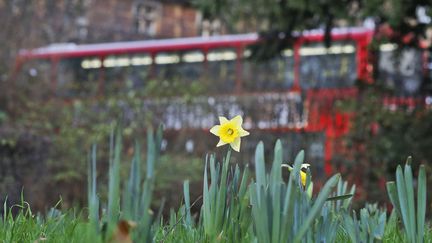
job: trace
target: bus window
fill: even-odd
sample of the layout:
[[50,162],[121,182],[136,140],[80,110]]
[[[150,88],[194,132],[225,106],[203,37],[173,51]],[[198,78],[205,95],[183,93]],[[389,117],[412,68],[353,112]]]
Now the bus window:
[[323,43],[315,43],[303,45],[300,49],[300,54],[301,58],[300,65],[300,86],[304,89],[327,88],[341,88],[353,86],[357,78],[356,65],[356,53],[354,44],[349,42],[345,43],[340,42],[338,43],[333,43],[330,48],[325,48]]
[[135,90],[142,90],[145,86],[147,81],[149,80],[150,76],[152,61],[150,54],[134,54],[130,56],[130,65],[129,70],[130,68],[129,76],[128,80],[126,82],[126,86],[128,90],[134,89]]
[[98,90],[99,70],[101,66],[101,61],[97,58],[68,58],[66,59],[61,59],[58,66],[58,71],[56,77],[57,81],[57,85],[56,94],[62,97],[84,97],[93,96],[97,94]]
[[182,54],[182,60],[180,64],[179,65],[179,71],[184,78],[188,79],[193,81],[201,79],[202,76],[204,72],[204,61],[205,57],[203,53],[200,51],[190,51]]
[[158,80],[167,80],[172,79],[178,76],[179,76],[178,68],[177,68],[180,61],[180,56],[178,53],[170,52],[164,52],[162,53],[158,53],[155,58],[155,78]]
[[234,92],[235,88],[236,72],[236,61],[237,55],[234,49],[211,49],[207,54],[207,70],[206,74],[204,78],[207,83],[209,88],[209,92],[217,94],[218,93],[230,93]]
[[109,56],[104,59],[104,73],[103,73],[105,82],[104,83],[104,92],[108,94],[117,94],[127,92],[133,90],[138,90],[143,88],[147,79],[149,75],[150,69],[150,65],[152,64],[152,60],[149,54],[136,54],[132,55],[115,55]]
[[[261,61],[245,60],[243,63],[243,78],[242,76],[243,88],[244,90],[253,92],[256,91],[277,91],[286,90],[292,87],[294,78],[294,74],[293,70],[294,64],[292,52],[291,50],[287,50],[282,53],[282,56],[276,57],[270,60],[266,61]],[[245,52],[245,57],[247,58],[249,52]]]
[[178,52],[168,52],[158,53],[155,58],[155,78],[154,82],[160,82],[159,88],[165,89],[162,93],[168,96],[179,96],[192,93],[196,94],[205,91],[205,83],[201,80],[204,70],[204,55],[201,51],[190,50],[192,51]]
[[116,94],[124,92],[126,87],[126,83],[128,79],[130,72],[130,60],[129,56],[109,56],[104,59],[103,65],[104,64],[104,74],[103,92],[106,94]]

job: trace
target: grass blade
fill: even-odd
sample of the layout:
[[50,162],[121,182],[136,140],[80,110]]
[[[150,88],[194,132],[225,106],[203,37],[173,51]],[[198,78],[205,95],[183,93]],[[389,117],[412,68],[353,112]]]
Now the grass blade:
[[327,201],[335,201],[349,199],[353,197],[353,194],[347,194],[343,195],[337,196],[327,198]]
[[389,198],[395,209],[397,214],[400,216],[402,216],[401,208],[397,189],[396,184],[394,181],[390,181],[392,182],[387,182],[387,184],[386,185]]
[[266,185],[266,178],[264,154],[264,146],[262,141],[260,141],[257,146],[255,152],[255,163],[256,183],[256,189],[258,194],[257,197],[261,199],[260,190],[260,186],[262,186]]
[[411,226],[409,218],[409,211],[408,207],[407,194],[406,190],[404,177],[403,175],[401,166],[398,166],[396,172],[396,182],[399,199],[401,213],[403,222],[407,231],[406,233],[407,233],[408,238],[411,242],[413,241],[412,237],[411,232],[407,232],[411,229]]
[[426,194],[427,193],[426,186],[426,174],[424,165],[421,165],[419,171],[418,183],[417,210],[417,230],[418,242],[423,242],[424,237],[426,208],[426,203],[427,199]]
[[191,227],[192,225],[191,215],[190,210],[191,205],[190,202],[189,183],[189,181],[187,180],[183,182],[184,198],[185,203],[186,219],[186,224]]
[[110,164],[109,173],[109,181],[108,204],[108,221],[110,225],[115,223],[118,219],[118,213],[120,209],[120,164],[122,148],[122,141],[121,128],[117,126],[116,130],[114,150],[112,163]]

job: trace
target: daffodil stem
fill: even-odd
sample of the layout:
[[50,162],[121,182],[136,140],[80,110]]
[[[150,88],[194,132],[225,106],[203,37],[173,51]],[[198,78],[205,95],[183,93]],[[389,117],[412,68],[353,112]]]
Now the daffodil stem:
[[226,158],[227,163],[229,163],[232,151],[232,150],[231,146],[228,146]]

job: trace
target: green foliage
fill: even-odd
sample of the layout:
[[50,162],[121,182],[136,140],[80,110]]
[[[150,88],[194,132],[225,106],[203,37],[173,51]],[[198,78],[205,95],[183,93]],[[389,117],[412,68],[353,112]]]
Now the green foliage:
[[0,109],[0,124],[1,124],[5,121],[6,121],[8,117],[6,112],[5,112]]
[[[304,152],[300,152],[295,160],[293,172],[291,174],[287,185],[283,182],[281,174],[282,154],[282,148],[279,140],[275,147],[274,161],[270,175],[265,175],[264,162],[264,149],[262,143],[258,144],[255,157],[255,165],[257,169],[256,178],[256,182],[250,186],[252,213],[255,232],[258,242],[300,242],[305,236],[312,240],[314,236],[319,239],[326,237],[319,235],[320,231],[315,231],[313,225],[316,219],[321,213],[324,205],[333,188],[335,187],[340,177],[339,175],[333,176],[324,186],[318,195],[315,201],[312,201],[308,194],[303,189],[299,179],[300,167],[304,159]],[[323,220],[327,221],[327,217]]]
[[108,197],[107,220],[109,224],[115,224],[118,220],[118,213],[120,210],[120,169],[122,146],[122,142],[121,129],[117,128],[116,131],[116,135],[114,139],[114,132],[111,133],[110,140],[110,145],[109,168],[109,186]]
[[424,166],[420,166],[419,175],[417,182],[417,192],[416,196],[417,206],[415,204],[414,184],[411,166],[411,158],[408,159],[403,172],[401,166],[398,166],[396,173],[396,182],[387,182],[387,188],[389,197],[397,213],[402,219],[406,234],[406,237],[409,242],[423,242],[425,233],[426,198],[426,175]]
[[[101,215],[102,222],[107,225],[109,234],[120,219],[132,220],[137,223],[137,227],[135,231],[134,237],[138,239],[144,239],[149,240],[153,238],[151,229],[152,225],[151,204],[155,178],[154,173],[155,164],[159,156],[161,139],[162,139],[162,126],[157,131],[155,135],[151,129],[147,132],[147,166],[146,175],[143,183],[141,180],[141,150],[139,142],[136,142],[132,164],[128,179],[124,184],[124,190],[120,190],[121,186],[120,167],[122,160],[121,156],[122,152],[122,141],[121,128],[117,127],[112,133],[110,139],[110,146],[108,200],[106,214]],[[99,217],[98,219],[100,204],[96,188],[96,147],[93,147],[91,165],[88,172],[89,176],[89,213],[90,223],[97,226],[95,232],[102,232],[98,227]]]
[[[369,180],[361,180],[359,187],[363,188],[367,193],[363,200],[368,200],[384,202],[387,198],[383,188],[377,191],[377,184],[384,184],[383,181],[388,180],[394,180],[394,175],[397,165],[396,161],[404,161],[408,155],[414,155],[415,161],[413,165],[415,168],[420,164],[425,164],[425,170],[429,173],[431,169],[428,162],[432,156],[432,151],[430,147],[432,135],[431,123],[429,122],[432,117],[432,111],[421,107],[415,108],[400,106],[395,109],[388,106],[382,106],[382,96],[391,96],[391,92],[380,87],[379,84],[375,84],[362,87],[359,97],[354,100],[339,103],[341,110],[355,113],[349,134],[344,139],[348,149],[346,154],[342,155],[339,160],[341,167],[346,167],[348,172],[353,170],[357,170],[356,179],[367,178]],[[430,177],[428,183],[432,182]],[[349,174],[343,174],[345,177]]]
[[[205,234],[211,239],[223,239],[229,242],[247,242],[246,232],[249,230],[250,220],[247,188],[248,176],[248,169],[245,170],[241,178],[240,177],[241,172],[238,166],[236,166],[234,172],[229,173],[229,163],[231,156],[231,148],[225,157],[222,165],[214,163],[216,159],[214,155],[210,155],[207,159],[204,172],[203,199],[203,204],[201,211],[202,222]],[[209,180],[207,168],[209,164],[211,182],[209,186],[208,182]],[[227,180],[230,175],[230,181]]]
[[[217,19],[231,32],[257,32],[261,34],[262,40],[259,45],[254,46],[252,56],[261,59],[269,59],[281,54],[284,49],[291,46],[295,38],[294,31],[298,31],[319,28],[323,28],[325,33],[324,40],[327,46],[331,44],[331,29],[336,26],[352,26],[357,25],[369,17],[375,19],[378,38],[385,38],[398,44],[419,46],[418,40],[426,34],[428,24],[419,23],[416,10],[422,6],[430,16],[432,9],[427,1],[419,0],[412,1],[396,0],[387,1],[383,0],[364,1],[350,0],[342,2],[334,0],[313,1],[291,0],[270,1],[264,0],[222,0],[218,1],[206,0],[193,0],[194,5],[203,13],[204,19],[212,20]],[[394,34],[380,34],[381,27],[387,28],[391,26]],[[401,38],[405,36],[410,38]]]
[[155,171],[155,197],[152,203],[153,207],[157,207],[160,205],[165,204],[164,215],[169,214],[169,208],[178,208],[181,203],[178,199],[185,195],[181,189],[185,187],[181,182],[185,180],[189,181],[190,193],[190,198],[196,198],[202,195],[203,170],[205,165],[202,160],[202,158],[198,158],[191,156],[186,156],[179,154],[166,154],[161,154],[161,155],[158,161],[158,165]]
[[100,201],[99,197],[97,194],[97,166],[96,168],[97,159],[96,152],[97,148],[95,144],[92,148],[90,160],[88,170],[88,189],[87,194],[88,194],[89,220],[90,224],[93,225],[95,232],[99,232],[99,219]]
[[[406,163],[404,172],[400,166],[397,171],[396,182],[388,182],[388,192],[395,209],[387,222],[386,213],[375,204],[368,204],[358,212],[350,213],[352,197],[356,187],[349,188],[346,182],[341,181],[339,173],[328,180],[315,196],[304,189],[312,184],[308,171],[306,186],[301,185],[300,169],[304,159],[304,151],[300,152],[295,159],[293,168],[287,180],[283,178],[281,169],[282,161],[282,147],[279,140],[275,145],[273,162],[268,173],[266,167],[263,142],[257,144],[255,156],[255,172],[253,178],[249,178],[249,170],[230,165],[231,149],[221,163],[216,163],[216,155],[207,156],[204,172],[203,202],[199,216],[193,214],[191,209],[199,199],[191,201],[189,180],[183,183],[183,205],[176,211],[172,208],[167,222],[160,214],[161,208],[156,216],[152,214],[150,205],[154,188],[155,172],[162,135],[161,127],[155,134],[150,129],[147,136],[147,159],[145,176],[141,174],[142,157],[140,142],[135,143],[129,175],[126,180],[122,180],[121,170],[122,152],[122,140],[119,128],[113,132],[110,140],[109,185],[107,202],[101,200],[97,188],[97,147],[92,147],[88,169],[88,214],[77,214],[71,210],[65,213],[53,208],[44,216],[34,215],[29,206],[24,202],[9,209],[4,205],[5,213],[0,220],[0,242],[33,242],[37,241],[58,242],[105,242],[112,234],[118,220],[122,219],[131,220],[137,223],[137,228],[132,231],[132,237],[137,242],[310,242],[420,242],[432,240],[431,229],[425,225],[426,197],[426,173],[421,165],[417,185],[417,198],[414,198],[414,184],[410,163]],[[400,232],[399,218],[402,219],[405,231]],[[15,208],[19,209],[16,215],[11,211]]]
[[151,80],[147,82],[142,94],[143,97],[174,97],[172,96],[178,97],[182,97],[189,98],[201,94],[205,93],[207,89],[205,80],[193,81],[185,82],[185,80],[175,79],[170,80]]
[[[351,205],[353,195],[355,194],[356,186],[352,185],[348,192],[348,182],[342,180],[342,179],[340,180],[339,180],[335,191],[328,200],[332,201],[331,202],[331,205],[334,209],[337,212],[342,210],[344,211],[348,211]],[[336,200],[339,199],[341,200]]]
[[[43,153],[34,153],[30,155],[37,157],[38,162],[46,167],[44,171],[44,179],[49,185],[44,185],[41,179],[31,187],[41,191],[43,187],[55,185],[59,190],[47,191],[45,197],[34,196],[33,206],[40,210],[44,209],[39,206],[48,201],[56,200],[58,191],[63,191],[65,203],[84,206],[87,199],[85,193],[79,193],[79,189],[86,184],[87,166],[86,161],[82,155],[87,153],[94,144],[99,144],[98,148],[97,159],[108,161],[110,156],[108,153],[109,149],[105,142],[109,137],[117,118],[123,118],[125,113],[130,112],[134,114],[133,120],[124,119],[122,134],[123,140],[124,159],[128,159],[134,149],[134,137],[145,134],[145,128],[151,123],[153,114],[141,112],[144,100],[141,94],[136,93],[132,95],[117,94],[93,99],[82,99],[78,98],[71,101],[57,99],[42,100],[21,98],[19,102],[20,106],[18,110],[2,123],[1,131],[0,146],[20,150],[16,146],[18,139],[22,136],[32,135],[37,138],[25,143],[32,147],[40,147]],[[158,180],[154,182],[161,194],[168,191],[177,186],[178,182],[187,178],[191,180],[191,187],[197,187],[197,182],[202,180],[201,172],[204,164],[195,157],[166,152],[161,159],[161,169],[154,172],[158,175]],[[100,178],[103,181],[108,178],[108,164],[101,163],[98,170]],[[168,205],[178,207],[178,200],[170,200],[180,194],[173,193],[167,200]],[[186,90],[191,86],[185,85],[183,89],[183,99],[189,99]],[[0,182],[0,188],[7,188],[11,183]],[[121,169],[120,175],[125,174],[130,167],[126,166]],[[104,192],[108,189],[106,185],[101,185],[99,191]],[[157,95],[164,90],[160,87],[160,91],[152,90],[153,95]],[[19,183],[18,179],[10,175],[12,183]],[[19,168],[24,173],[31,173],[25,168]],[[43,142],[50,146],[39,146]],[[19,199],[10,197],[14,202]],[[191,82],[192,86],[198,82]],[[192,92],[198,92],[199,88]],[[180,165],[185,165],[181,169]]]
[[389,217],[385,227],[384,237],[383,238],[383,242],[403,242],[403,232],[404,231],[400,230],[399,218],[395,210],[393,210]]
[[353,243],[362,242],[367,242],[371,243],[379,241],[383,239],[386,222],[386,211],[378,209],[377,204],[366,204],[366,207],[360,210],[360,218],[358,219],[354,210],[352,217],[350,214],[343,214],[343,227],[347,233],[350,239]]
[[[29,205],[22,201],[20,204],[12,206],[9,210],[5,208],[5,211],[0,221],[0,241],[3,242],[59,242],[92,242],[97,243],[102,242],[101,238],[91,230],[93,228],[79,215],[78,215],[72,210],[65,212],[61,212],[56,209],[51,209],[46,216],[36,215],[32,212]],[[14,214],[15,209],[18,209],[18,212]]]

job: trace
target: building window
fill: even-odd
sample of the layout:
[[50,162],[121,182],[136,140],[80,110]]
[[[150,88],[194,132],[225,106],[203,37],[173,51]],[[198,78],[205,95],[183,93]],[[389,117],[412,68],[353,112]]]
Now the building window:
[[88,20],[86,17],[82,16],[76,18],[77,37],[77,38],[81,40],[85,40],[87,38],[88,34]]
[[141,2],[136,4],[135,11],[135,24],[136,28],[135,29],[137,34],[143,34],[149,36],[154,36],[156,33],[156,22],[161,13],[161,4],[157,2],[153,1],[147,1],[145,2]]
[[211,36],[220,35],[221,33],[222,28],[221,21],[218,19],[210,20],[206,19],[202,21],[201,31],[201,35],[204,36]]

